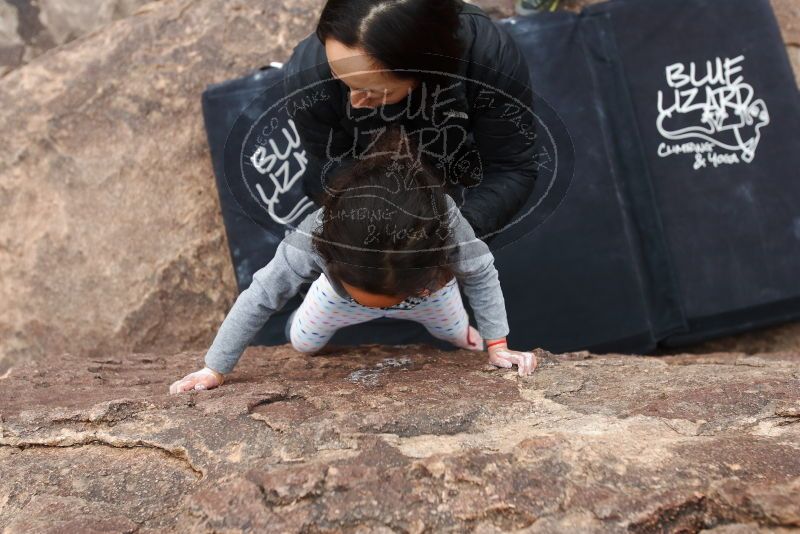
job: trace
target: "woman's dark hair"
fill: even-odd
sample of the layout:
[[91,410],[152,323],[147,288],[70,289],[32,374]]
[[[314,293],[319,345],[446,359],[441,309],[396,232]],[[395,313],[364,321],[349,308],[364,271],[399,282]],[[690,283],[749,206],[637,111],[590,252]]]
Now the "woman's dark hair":
[[369,153],[340,167],[331,178],[321,214],[322,222],[313,235],[314,247],[327,264],[329,272],[336,280],[375,294],[397,296],[417,295],[426,290],[432,291],[442,286],[454,276],[449,266],[449,253],[453,246],[449,239],[450,229],[448,209],[442,177],[419,160],[411,140],[399,129],[393,128],[384,132]]
[[458,38],[459,14],[463,5],[463,0],[327,0],[316,29],[316,35],[323,44],[328,38],[332,38],[351,48],[360,47],[383,68],[400,71],[393,74],[399,78],[419,80],[440,79],[440,75],[421,74],[413,71],[432,71],[436,73],[455,74],[458,70],[459,59],[463,56],[465,44]]

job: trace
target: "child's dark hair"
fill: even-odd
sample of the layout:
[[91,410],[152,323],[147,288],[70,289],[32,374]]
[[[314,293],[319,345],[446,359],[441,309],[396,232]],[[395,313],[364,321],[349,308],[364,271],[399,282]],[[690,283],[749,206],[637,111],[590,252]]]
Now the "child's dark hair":
[[330,274],[337,280],[371,293],[395,296],[410,296],[437,289],[453,277],[448,258],[451,249],[449,215],[443,180],[440,174],[419,160],[411,140],[400,130],[391,129],[386,131],[367,154],[340,167],[328,183],[328,194],[323,204],[322,223],[313,235],[314,247],[327,264]]
[[460,25],[459,14],[463,6],[463,0],[328,0],[321,14],[316,30],[317,37],[324,44],[327,38],[332,38],[349,47],[361,47],[382,66],[391,70],[400,70],[395,75],[401,78],[423,80],[440,78],[435,74],[420,74],[419,70],[453,74],[458,71],[458,63],[466,47],[458,35]]

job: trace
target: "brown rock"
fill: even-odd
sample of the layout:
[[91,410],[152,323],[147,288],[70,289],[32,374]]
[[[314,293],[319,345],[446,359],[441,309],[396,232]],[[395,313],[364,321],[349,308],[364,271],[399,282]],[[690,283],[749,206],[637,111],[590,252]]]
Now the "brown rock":
[[28,0],[18,1],[0,0],[0,76],[19,66],[27,63],[47,50],[65,43],[98,29],[112,21],[129,16],[146,4],[155,0]]
[[[111,349],[173,351],[207,346],[236,295],[201,116],[200,96],[206,85],[240,75],[271,60],[286,60],[295,44],[308,33],[322,0],[311,0],[284,7],[255,0],[210,0],[191,2],[173,0],[153,4],[133,17],[112,23],[89,37],[71,42],[0,79],[0,131],[4,132],[0,161],[0,303],[0,373],[14,361],[62,351],[98,354]],[[45,2],[38,4],[43,11],[61,3]]]
[[[309,33],[323,0],[311,0],[274,9],[257,0],[162,1],[139,7],[145,0],[0,2],[0,57],[22,54],[23,47],[51,47],[106,23],[104,28],[60,47],[0,79],[0,126],[3,132],[3,150],[0,154],[0,303],[0,374],[15,362],[61,351],[96,355],[115,350],[170,352],[206,348],[236,295],[200,114],[199,95],[207,84],[237,76],[270,60],[285,60],[296,42]],[[800,331],[793,327],[740,338],[753,341],[723,341],[727,350],[787,350],[797,348]],[[796,6],[790,0],[775,3],[785,29],[795,27]],[[510,2],[478,2],[498,16],[510,8]],[[800,69],[798,47],[789,47],[796,68]],[[565,7],[577,9],[585,0],[572,0]],[[114,22],[108,21],[136,11],[136,15]],[[715,350],[723,345],[712,344],[698,350]]]
[[789,55],[790,61],[792,65],[798,86],[800,87],[800,46],[788,46],[787,51]]
[[[104,505],[69,496],[54,497],[50,496],[33,496],[25,507],[24,513],[17,517],[8,524],[4,532],[8,534],[34,534],[45,533],[52,534],[59,533],[80,532],[84,534],[132,534],[137,531],[138,525],[126,517],[118,515],[113,504]],[[28,481],[19,481],[24,484]]]
[[17,10],[5,1],[0,0],[0,76],[4,75],[13,68],[21,64],[25,49],[24,43],[18,34],[19,24],[19,19]]
[[13,368],[0,385],[0,528],[12,532],[50,532],[48,518],[64,532],[251,531],[300,532],[432,532],[445,531],[565,533],[666,532],[778,532],[800,527],[800,459],[796,445],[800,437],[800,353],[680,355],[661,358],[579,353],[556,355],[538,350],[540,366],[532,376],[521,378],[512,370],[485,371],[484,355],[464,351],[446,352],[415,346],[394,349],[370,347],[309,358],[286,347],[251,349],[222,388],[169,397],[168,384],[200,364],[201,353],[150,355],[112,353],[92,361],[66,354]]
[[800,46],[800,4],[795,0],[771,0],[772,5],[781,28],[786,43],[791,45]]
[[[760,329],[736,335],[723,337],[710,340],[687,347],[669,349],[665,348],[658,351],[659,354],[671,354],[685,352],[700,354],[720,352],[741,352],[752,354],[766,352],[800,352],[800,322],[793,322],[787,324]],[[796,72],[800,75],[800,69]]]

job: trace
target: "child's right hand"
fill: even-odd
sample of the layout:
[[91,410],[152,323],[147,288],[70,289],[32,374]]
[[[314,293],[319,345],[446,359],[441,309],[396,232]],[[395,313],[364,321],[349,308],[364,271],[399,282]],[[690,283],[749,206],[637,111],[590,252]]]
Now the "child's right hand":
[[170,394],[176,394],[192,390],[203,390],[212,389],[223,384],[224,380],[224,375],[207,367],[187,375],[183,378],[173,383],[170,387]]
[[510,368],[517,364],[519,376],[527,376],[534,372],[538,364],[538,362],[535,354],[531,352],[521,352],[512,350],[508,348],[504,338],[500,340],[489,340],[487,343],[489,355],[489,362],[497,367]]

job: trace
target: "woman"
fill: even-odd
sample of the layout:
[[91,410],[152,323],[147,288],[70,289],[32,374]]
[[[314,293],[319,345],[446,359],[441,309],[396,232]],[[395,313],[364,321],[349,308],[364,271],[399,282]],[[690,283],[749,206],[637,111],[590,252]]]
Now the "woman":
[[537,169],[534,147],[535,132],[528,68],[516,43],[479,8],[458,0],[328,0],[322,12],[316,31],[298,44],[285,67],[286,95],[294,100],[293,117],[308,160],[308,168],[302,180],[306,194],[321,204],[326,191],[326,179],[337,166],[368,151],[370,140],[390,123],[402,126],[421,148],[421,156],[440,169],[446,180],[447,189],[460,205],[461,211],[480,239],[489,240],[504,228],[527,201],[535,185]]

